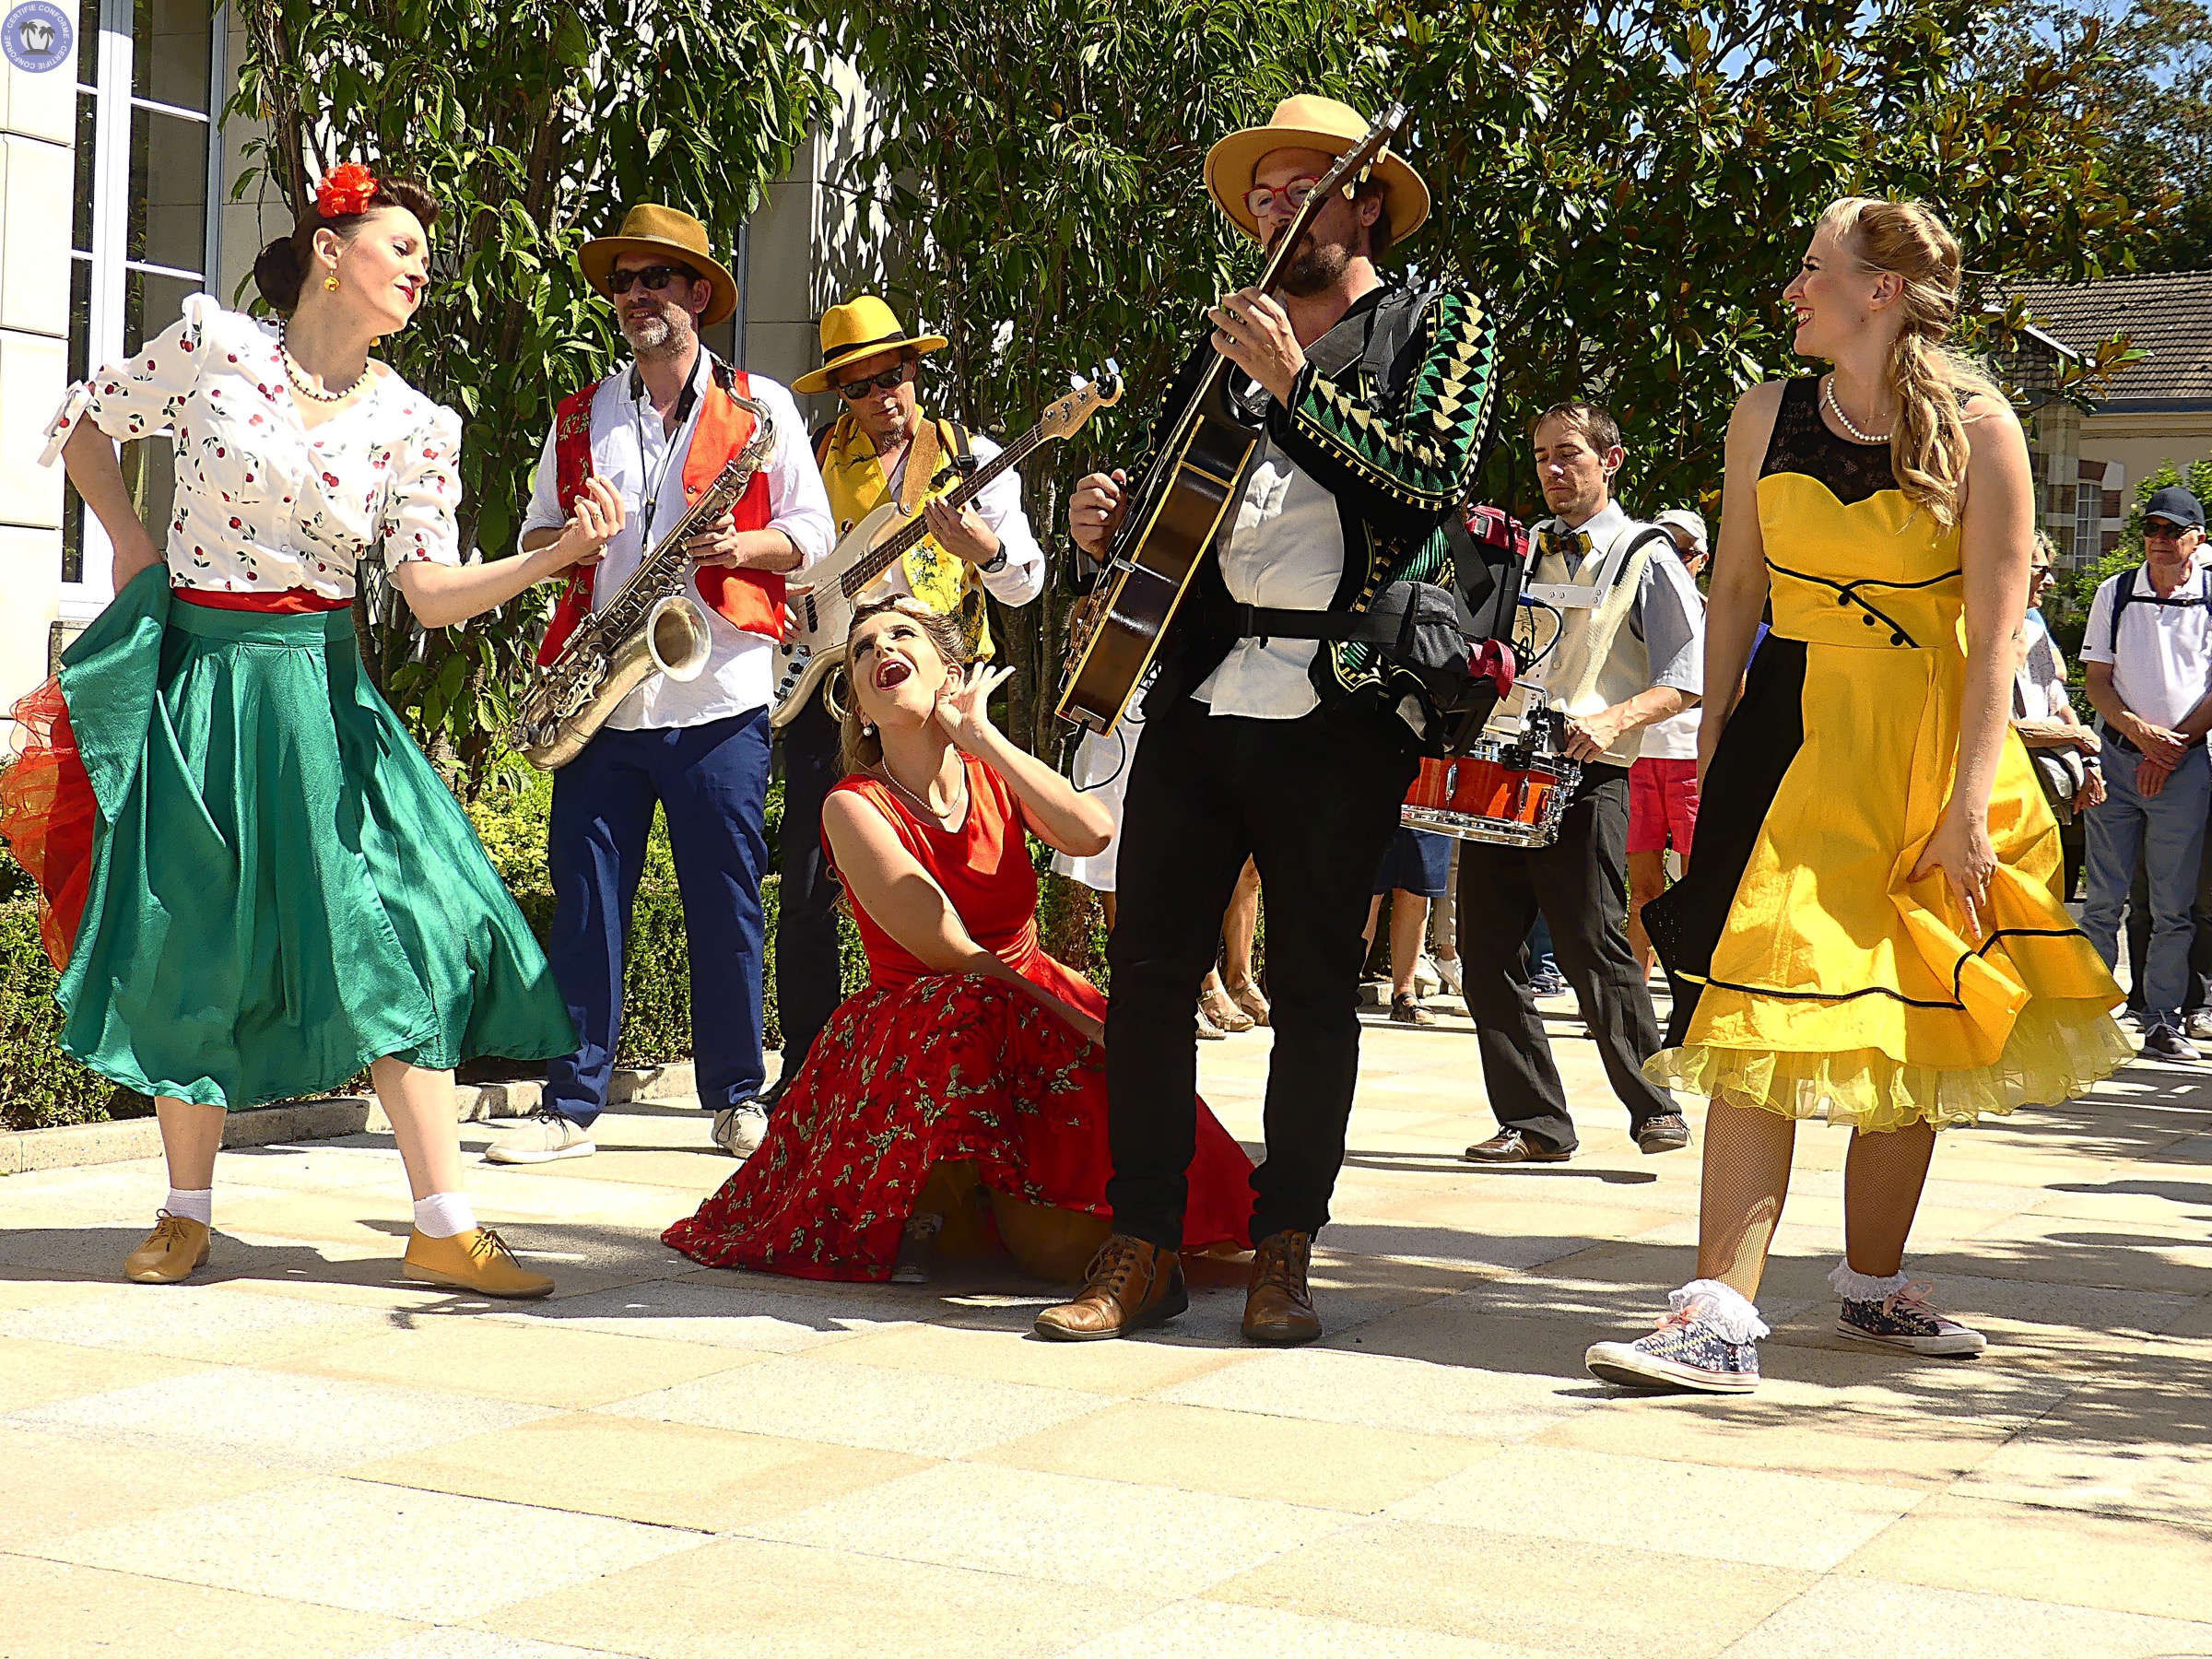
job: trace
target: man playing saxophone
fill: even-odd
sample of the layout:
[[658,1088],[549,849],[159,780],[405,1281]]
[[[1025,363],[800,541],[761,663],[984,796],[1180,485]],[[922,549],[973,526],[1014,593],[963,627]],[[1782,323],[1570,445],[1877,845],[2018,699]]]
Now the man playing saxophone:
[[580,569],[557,606],[539,661],[551,661],[576,626],[606,604],[756,430],[739,397],[767,410],[774,448],[732,511],[688,544],[697,571],[691,594],[712,633],[704,668],[687,681],[655,672],[623,700],[578,754],[556,773],[547,847],[556,904],[547,956],[582,1041],[577,1054],[550,1063],[543,1111],[488,1149],[494,1161],[526,1164],[592,1154],[591,1124],[605,1107],[620,1031],[627,929],[656,803],[665,810],[683,903],[693,993],[694,1058],[700,1107],[714,1113],[712,1140],[735,1157],[757,1147],[761,1128],[763,917],[759,888],[769,860],[763,814],[771,746],[769,721],[786,577],[822,557],[832,544],[832,518],[799,412],[785,387],[720,364],[698,335],[733,313],[737,289],[697,218],[661,206],[637,206],[617,235],[586,242],[578,261],[590,286],[609,299],[635,362],[563,400],[539,461],[521,543],[527,551],[554,539],[572,522],[604,544],[595,566]]

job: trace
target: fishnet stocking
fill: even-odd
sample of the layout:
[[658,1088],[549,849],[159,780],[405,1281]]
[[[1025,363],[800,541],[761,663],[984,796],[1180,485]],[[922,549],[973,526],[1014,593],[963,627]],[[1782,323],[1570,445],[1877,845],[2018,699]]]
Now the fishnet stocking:
[[1880,1133],[1853,1132],[1847,1155],[1844,1186],[1846,1260],[1854,1272],[1885,1278],[1900,1272],[1903,1252],[1924,1187],[1936,1139],[1935,1130],[1924,1122],[1901,1129]]
[[1715,1099],[1711,1104],[1704,1130],[1698,1277],[1724,1281],[1749,1300],[1756,1300],[1768,1253],[1787,1196],[1796,1120],[1759,1108],[1736,1107]]

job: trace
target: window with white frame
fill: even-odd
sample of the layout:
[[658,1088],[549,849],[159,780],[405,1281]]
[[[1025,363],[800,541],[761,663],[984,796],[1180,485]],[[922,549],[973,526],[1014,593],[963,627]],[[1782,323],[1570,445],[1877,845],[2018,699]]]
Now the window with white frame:
[[2094,562],[2099,556],[2099,535],[2101,506],[2100,472],[2096,481],[2084,480],[2077,486],[2073,546],[2077,564],[2085,565]]
[[[206,287],[215,265],[215,231],[221,195],[219,136],[224,37],[209,0],[79,0],[71,308],[70,373],[74,380],[128,354],[177,319],[183,298]],[[112,554],[104,534],[71,488],[65,495],[62,559],[64,616],[88,617],[112,598]],[[172,482],[171,450],[159,440],[125,446],[124,469],[142,514],[159,537],[168,516]]]

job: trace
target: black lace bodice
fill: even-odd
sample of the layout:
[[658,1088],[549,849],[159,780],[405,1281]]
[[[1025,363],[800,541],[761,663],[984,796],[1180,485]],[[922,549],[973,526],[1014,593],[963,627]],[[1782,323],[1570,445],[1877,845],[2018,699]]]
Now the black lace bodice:
[[1846,506],[1897,488],[1888,444],[1863,445],[1835,434],[1822,419],[1819,406],[1818,377],[1801,377],[1786,382],[1761,470],[1761,477],[1794,472],[1820,481]]

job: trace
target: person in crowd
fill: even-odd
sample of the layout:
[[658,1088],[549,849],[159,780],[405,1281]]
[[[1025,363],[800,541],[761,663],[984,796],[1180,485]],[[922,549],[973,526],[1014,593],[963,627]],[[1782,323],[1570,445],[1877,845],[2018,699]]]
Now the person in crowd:
[[[1322,1332],[1308,1284],[1311,1252],[1341,1166],[1358,1069],[1360,934],[1372,886],[1418,766],[1416,721],[1436,720],[1419,677],[1349,639],[1370,597],[1390,581],[1441,569],[1448,557],[1441,524],[1477,477],[1492,417],[1493,331],[1475,296],[1447,286],[1422,292],[1384,279],[1375,262],[1427,217],[1429,192],[1404,158],[1386,150],[1350,193],[1331,195],[1283,262],[1277,295],[1243,288],[1222,300],[1167,396],[1165,429],[1221,358],[1236,369],[1265,430],[1162,653],[1124,819],[1107,1051],[1112,1116],[1114,1232],[1078,1298],[1038,1315],[1038,1334],[1057,1341],[1116,1337],[1177,1315],[1188,1303],[1181,1265],[1196,1064],[1188,1007],[1218,950],[1222,913],[1248,859],[1256,859],[1267,908],[1266,964],[1274,1037],[1265,1097],[1266,1159],[1253,1178],[1255,1250],[1241,1332],[1255,1343],[1307,1343]],[[1285,233],[1333,163],[1365,136],[1368,122],[1334,99],[1285,99],[1267,125],[1229,135],[1209,150],[1204,174],[1215,201],[1244,234],[1265,244]],[[1132,495],[1124,475],[1100,471],[1080,480],[1069,501],[1073,538],[1094,556],[1112,544]],[[1344,639],[1286,638],[1254,623],[1240,607],[1301,609],[1309,630],[1345,628]]]
[[1444,835],[1401,827],[1393,841],[1378,875],[1363,938],[1371,952],[1386,901],[1390,908],[1389,940],[1392,984],[1389,1018],[1393,1023],[1424,1027],[1434,1025],[1434,1018],[1421,1003],[1418,982],[1429,918],[1429,904],[1441,895],[1450,871],[1453,840]]
[[1548,923],[1540,910],[1528,933],[1524,945],[1531,994],[1537,996],[1566,995],[1571,988],[1563,973],[1559,969],[1556,952]]
[[[2022,660],[2014,680],[2011,725],[2030,752],[2045,798],[2064,827],[2105,799],[2100,756],[2101,743],[2095,731],[2079,721],[2070,703],[2065,658],[2050,631],[2040,605],[2055,582],[2055,547],[2047,535],[2039,530],[2031,560]],[[2063,900],[2073,895],[2079,872],[2070,846],[2063,860],[2059,893]]]
[[[1700,712],[1694,705],[1645,727],[1637,758],[1630,768],[1630,808],[1628,836],[1629,939],[1643,976],[1648,980],[1655,956],[1642,924],[1642,907],[1666,888],[1666,854],[1671,845],[1680,867],[1686,870],[1693,843],[1699,799],[1695,760]],[[1709,560],[1708,531],[1700,512],[1678,507],[1661,512],[1653,521],[1667,531],[1693,586]]]
[[721,363],[699,335],[735,310],[737,283],[712,254],[706,228],[688,214],[649,203],[629,210],[619,234],[586,241],[578,256],[586,282],[610,302],[634,362],[562,399],[537,467],[521,538],[525,550],[552,545],[594,478],[623,499],[626,518],[595,563],[574,574],[557,606],[538,660],[552,662],[576,625],[612,600],[641,561],[686,516],[691,501],[755,436],[755,418],[736,398],[765,408],[774,445],[734,509],[690,538],[696,594],[711,631],[711,654],[696,678],[649,675],[555,777],[547,842],[555,907],[548,952],[582,1046],[549,1066],[542,1111],[488,1149],[493,1162],[528,1164],[592,1155],[594,1122],[606,1107],[620,1034],[629,921],[657,803],[664,813],[682,897],[693,1003],[693,1053],[699,1095],[716,1147],[741,1158],[757,1146],[762,1124],[765,808],[776,646],[783,631],[785,577],[830,550],[831,518],[794,401],[782,386]]
[[1218,968],[1210,969],[1202,982],[1200,998],[1201,1037],[1207,1023],[1228,1035],[1270,1025],[1271,1007],[1254,975],[1253,950],[1260,920],[1262,884],[1256,862],[1248,859],[1236,885],[1224,915],[1221,959]]
[[[1001,453],[994,439],[924,408],[920,394],[922,359],[946,346],[944,335],[912,332],[882,298],[866,293],[827,310],[818,324],[822,365],[794,381],[796,394],[834,391],[843,406],[837,418],[816,435],[814,446],[840,537],[888,500],[923,512],[930,533],[887,571],[871,594],[913,595],[935,609],[959,617],[979,661],[994,657],[985,595],[1015,608],[1036,600],[1046,582],[1046,560],[1022,509],[1020,473],[1009,467],[958,510],[944,499]],[[771,1109],[841,998],[836,886],[826,863],[821,834],[822,805],[840,776],[838,724],[827,705],[835,675],[824,680],[779,735],[783,788],[776,951],[777,1006],[783,1039],[780,1080],[765,1099]]]
[[2087,883],[2082,924],[2108,966],[2116,961],[2121,914],[2138,857],[2146,869],[2152,925],[2145,987],[2145,1053],[2174,1061],[2201,1057],[2183,1028],[2194,929],[2193,917],[2212,794],[2203,737],[2212,727],[2212,566],[2200,565],[2196,554],[2204,540],[2204,508],[2189,490],[2171,486],[2155,492],[2145,505],[2145,564],[2107,580],[2095,594],[2081,649],[2088,695],[2100,718],[2106,799],[2088,812],[2086,829]]
[[[327,173],[294,229],[261,252],[253,277],[274,315],[257,320],[197,294],[160,335],[73,389],[49,436],[113,547],[116,598],[65,654],[60,674],[15,710],[29,746],[0,788],[0,827],[41,888],[43,935],[58,967],[64,1050],[103,1078],[154,1098],[171,1188],[152,1232],[124,1265],[131,1281],[173,1284],[209,1260],[215,1164],[228,1111],[338,1089],[366,1066],[391,1123],[415,1202],[401,1277],[492,1297],[543,1297],[554,1288],[476,1222],[461,1173],[452,1068],[474,1055],[547,1059],[571,1052],[577,1038],[542,953],[458,806],[370,679],[357,651],[352,606],[362,565],[378,560],[425,627],[454,626],[600,550],[624,522],[620,500],[602,486],[584,489],[558,531],[521,557],[464,564],[459,531],[461,420],[368,354],[413,322],[427,288],[437,201],[422,187],[353,162]],[[175,446],[175,498],[162,545],[138,519],[114,445],[158,438]]]
[[[1107,1082],[1100,1043],[1106,1000],[1089,982],[1040,948],[1030,835],[1071,856],[1097,856],[1112,833],[1105,806],[1010,742],[990,721],[987,700],[1007,674],[971,667],[958,618],[909,595],[865,606],[850,631],[841,742],[847,774],[829,794],[822,818],[834,877],[847,894],[869,959],[869,984],[841,1006],[793,1078],[759,1150],[690,1217],[666,1230],[665,1242],[701,1263],[827,1279],[918,1281],[947,1216],[980,1192],[1008,1250],[1040,1277],[1074,1279],[1110,1231]],[[1203,1103],[1194,1100],[1196,1132],[1187,1169],[1192,1247],[1244,1246],[1251,1162]]]
[[1441,989],[1455,996],[1464,996],[1463,973],[1458,955],[1455,902],[1460,841],[1451,837],[1443,888],[1429,905],[1428,953]]
[[1544,695],[1566,715],[1569,753],[1583,769],[1554,842],[1537,849],[1470,841],[1462,851],[1458,909],[1467,1006],[1477,1024],[1486,1089],[1500,1132],[1465,1153],[1485,1166],[1567,1160],[1579,1142],[1531,985],[1523,941],[1538,915],[1547,924],[1562,973],[1575,991],[1616,1094],[1629,1110],[1630,1136],[1647,1155],[1687,1147],[1690,1131],[1677,1106],[1641,1069],[1660,1042],[1653,1006],[1627,933],[1630,770],[1647,728],[1696,704],[1700,692],[1703,605],[1665,530],[1635,522],[1614,499],[1613,483],[1626,458],[1615,418],[1588,402],[1565,402],[1544,411],[1530,427],[1539,486],[1554,516],[1536,526],[1531,586],[1559,589],[1560,630],[1540,667]]
[[[1936,1312],[1901,1263],[1939,1128],[2083,1093],[2132,1052],[2111,1015],[2119,989],[2053,891],[2059,834],[2007,720],[2032,544],[2034,486],[2021,426],[2003,393],[1949,346],[1962,294],[1960,246],[1935,212],[1921,204],[1846,197],[1826,209],[1783,298],[1795,313],[1795,351],[1831,362],[1831,372],[1755,386],[1738,400],[1727,432],[1721,540],[1712,582],[1700,757],[1706,773],[1699,850],[1688,874],[1646,912],[1677,992],[1666,1049],[1647,1068],[1657,1081],[1708,1096],[1697,1269],[1654,1332],[1634,1342],[1598,1342],[1585,1359],[1599,1379],[1637,1387],[1739,1394],[1757,1386],[1760,1278],[1787,1197],[1797,1121],[1813,1116],[1853,1128],[1843,1174],[1845,1256],[1830,1276],[1846,1338],[1914,1354],[1967,1358],[1984,1348],[1982,1334]],[[1772,631],[1751,648],[1770,603]]]

